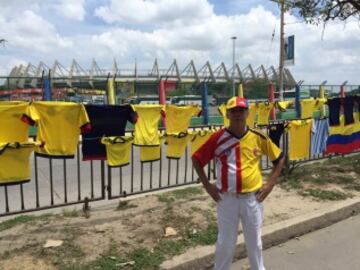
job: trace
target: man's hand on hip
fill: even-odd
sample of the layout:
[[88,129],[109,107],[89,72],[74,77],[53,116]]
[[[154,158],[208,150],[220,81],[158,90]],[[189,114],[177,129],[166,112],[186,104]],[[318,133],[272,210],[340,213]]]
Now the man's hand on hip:
[[213,184],[209,183],[205,186],[204,186],[207,192],[212,198],[213,200],[217,202],[221,200],[221,197],[220,197],[218,188]]
[[272,190],[274,186],[274,184],[270,183],[265,183],[263,186],[256,195],[256,198],[258,202],[263,202],[265,199],[269,194]]

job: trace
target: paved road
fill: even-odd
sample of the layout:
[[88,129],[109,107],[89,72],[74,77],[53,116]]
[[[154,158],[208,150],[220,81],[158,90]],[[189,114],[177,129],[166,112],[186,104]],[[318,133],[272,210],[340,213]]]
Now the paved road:
[[[267,270],[341,270],[360,269],[360,214],[328,227],[308,234],[303,236],[298,239],[291,240],[279,246],[264,251],[264,257]],[[235,270],[246,269],[247,260],[244,259],[233,264],[231,270]]]

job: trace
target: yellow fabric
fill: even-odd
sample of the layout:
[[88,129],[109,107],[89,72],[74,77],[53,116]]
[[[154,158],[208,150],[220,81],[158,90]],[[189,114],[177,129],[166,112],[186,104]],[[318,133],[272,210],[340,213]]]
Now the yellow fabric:
[[131,148],[131,145],[133,141],[133,137],[129,136],[120,136],[116,137],[106,137],[102,138],[101,142],[105,145],[106,149],[106,153],[107,161],[108,165],[112,167],[117,167],[124,166],[129,164]]
[[238,96],[243,97],[244,97],[243,90],[243,85],[244,84],[240,83],[238,89]]
[[223,118],[223,121],[224,127],[228,127],[230,123],[229,124],[229,119],[227,117],[226,113],[227,109],[226,108],[226,104],[223,104],[218,107],[219,112]]
[[300,101],[301,107],[301,119],[313,118],[313,114],[316,108],[316,100],[311,98],[309,99],[304,99]]
[[115,104],[115,99],[116,93],[115,95],[114,81],[113,79],[109,79],[107,84],[108,96],[108,104],[113,105]]
[[251,103],[249,107],[249,114],[246,121],[247,125],[251,128],[253,128],[255,125],[256,118],[258,113],[258,108],[255,103]]
[[269,117],[270,113],[274,106],[274,103],[270,102],[271,103],[259,103],[258,106],[258,115],[257,124],[260,125],[268,125],[269,123]]
[[214,130],[202,130],[192,133],[191,146],[191,155],[192,155],[207,141],[214,132]]
[[36,144],[32,142],[27,142],[25,143],[16,144],[14,143],[9,144],[1,143],[0,146],[0,185],[15,184],[26,182],[30,180],[30,163],[29,158],[34,149]]
[[257,190],[261,188],[263,184],[262,173],[258,163],[262,161],[261,160],[262,155],[267,155],[271,161],[274,161],[280,157],[281,151],[271,140],[270,138],[259,131],[254,129],[250,129],[243,138],[240,139],[240,143],[241,171],[241,186],[242,184],[241,192],[252,192]]
[[309,158],[310,148],[310,138],[312,123],[312,118],[307,120],[295,120],[290,122],[288,126],[289,133],[290,137],[289,142],[289,160],[299,160]]
[[335,134],[344,135],[351,135],[357,132],[360,132],[359,112],[354,112],[353,115],[354,119],[354,123],[353,124],[345,125],[345,120],[344,115],[340,115],[340,124],[337,126],[330,126],[329,133],[329,135],[337,135]]
[[158,126],[161,115],[161,113],[164,109],[164,105],[132,105],[133,109],[138,115],[138,119],[135,125],[135,132],[134,144],[140,146],[155,146],[160,144],[159,136],[158,131]]
[[188,141],[190,141],[192,135],[180,133],[179,135],[169,135],[166,137],[167,149],[166,154],[167,158],[170,158],[179,159],[184,155],[187,145]]
[[187,132],[187,130],[190,124],[191,119],[193,116],[197,116],[201,111],[201,107],[190,105],[186,106],[166,105],[166,133],[169,134],[173,134],[177,135],[181,132]]
[[325,98],[319,98],[317,99],[316,100],[316,109],[321,110],[323,109],[324,105],[327,101],[327,99]]
[[29,106],[27,102],[15,101],[10,101],[8,102],[0,102],[0,143],[23,142],[28,141],[28,132],[29,126],[25,122],[21,121],[22,114],[28,114]]
[[287,108],[291,105],[293,105],[293,101],[278,101],[277,103],[279,110],[283,112],[286,111]]
[[80,128],[88,123],[89,123],[89,118],[83,105],[71,102],[36,101],[31,103],[30,108],[30,118],[35,121],[38,127],[37,135],[36,137],[37,141],[45,143],[43,147],[36,147],[35,152],[49,156],[73,156],[76,152],[80,134]]

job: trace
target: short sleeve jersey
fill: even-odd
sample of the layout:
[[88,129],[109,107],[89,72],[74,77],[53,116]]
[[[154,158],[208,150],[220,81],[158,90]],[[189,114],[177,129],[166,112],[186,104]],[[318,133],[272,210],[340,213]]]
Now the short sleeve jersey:
[[155,146],[160,144],[159,138],[158,127],[159,121],[164,108],[164,105],[133,105],[133,110],[137,113],[138,117],[137,121],[135,125],[135,132],[134,145],[143,146]]
[[257,124],[260,125],[268,125],[269,123],[269,119],[270,111],[273,109],[274,105],[273,103],[259,103],[258,106],[258,115]]
[[304,99],[300,101],[301,105],[301,119],[313,118],[313,114],[316,108],[316,104],[317,102],[316,100],[311,98],[312,99]]
[[26,142],[24,143],[0,143],[0,185],[11,185],[18,184],[30,181],[30,163],[29,158],[35,147],[35,143],[31,142]]
[[214,130],[200,130],[191,134],[192,138],[191,139],[191,155],[192,155],[207,141],[214,132]]
[[130,105],[91,105],[93,104],[85,106],[89,118],[91,123],[91,131],[83,135],[82,148],[83,160],[102,160],[106,159],[106,153],[105,146],[101,142],[101,138],[104,136],[124,136],[127,122],[136,123],[137,116]]
[[187,132],[187,130],[190,124],[191,118],[194,116],[198,116],[201,111],[200,107],[191,105],[185,106],[167,105],[165,110],[166,114],[166,133],[169,134],[174,134],[176,135],[182,132]]
[[42,147],[36,147],[35,152],[40,156],[59,158],[73,158],[76,151],[79,140],[80,132],[84,133],[88,132],[91,128],[88,117],[84,105],[70,102],[37,101],[39,102],[32,102],[30,106],[30,112],[26,119],[27,122],[33,124],[37,124],[38,128],[36,140],[43,143]]
[[246,133],[240,138],[234,135],[228,129],[221,129],[213,134],[192,156],[198,160],[201,166],[205,166],[211,159],[215,158],[218,176],[216,184],[221,192],[243,193],[256,191],[261,188],[263,183],[260,165],[262,155],[267,155],[271,161],[276,162],[281,158],[282,154],[279,148],[264,134],[254,129],[248,129]]
[[21,120],[24,115],[28,114],[28,102],[12,101],[8,102],[0,102],[0,143],[26,142],[28,141],[28,134],[29,126]]
[[181,133],[177,135],[167,135],[166,138],[167,149],[166,154],[167,158],[174,159],[179,159],[184,155],[187,145],[188,141],[191,139],[191,135],[190,135],[186,133]]
[[127,136],[119,136],[115,137],[103,137],[100,142],[106,146],[106,150],[107,162],[110,167],[120,167],[125,166],[129,164],[131,148],[132,140],[133,142],[133,137]]
[[312,118],[307,120],[295,120],[290,122],[288,126],[290,136],[289,143],[289,160],[299,160],[308,158],[310,153],[310,140],[312,125]]

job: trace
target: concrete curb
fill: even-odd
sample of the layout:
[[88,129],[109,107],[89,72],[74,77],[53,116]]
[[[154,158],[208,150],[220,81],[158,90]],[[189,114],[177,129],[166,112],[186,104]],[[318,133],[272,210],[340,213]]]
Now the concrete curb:
[[[297,236],[300,236],[309,232],[323,228],[352,216],[360,213],[360,197],[342,202],[330,209],[323,209],[304,215],[263,227],[263,237],[262,235],[264,249],[279,244]],[[209,269],[213,266],[214,252],[214,246],[201,246],[203,247],[192,248],[185,253],[163,263],[160,267],[161,270],[194,270]],[[237,240],[237,245],[235,253],[236,260],[246,257],[246,252],[243,237],[241,234]]]

